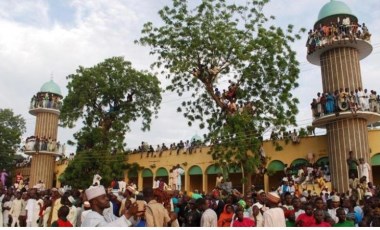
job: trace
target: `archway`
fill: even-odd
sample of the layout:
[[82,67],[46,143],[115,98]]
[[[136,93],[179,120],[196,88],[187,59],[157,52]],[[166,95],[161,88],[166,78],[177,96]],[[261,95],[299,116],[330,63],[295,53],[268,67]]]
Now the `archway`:
[[380,182],[380,153],[377,153],[371,157],[372,174],[373,180],[373,184],[379,184]]
[[143,188],[148,187],[152,187],[153,185],[153,173],[150,169],[146,168],[142,171]]
[[211,191],[215,188],[216,180],[217,175],[222,173],[222,172],[219,166],[216,166],[215,164],[211,164],[206,170],[207,176],[207,191]]
[[191,167],[190,167],[188,171],[190,181],[189,186],[189,192],[191,192],[197,189],[200,191],[204,190],[203,189],[203,174],[202,170],[199,166],[195,165]]
[[169,180],[168,176],[169,176],[168,172],[165,168],[161,167],[162,168],[158,168],[156,172],[156,176],[154,177],[158,178],[162,178],[165,183],[167,184],[169,183],[168,178]]
[[271,189],[274,188],[276,189],[280,184],[285,174],[284,172],[285,164],[281,161],[277,160],[273,160],[275,161],[270,162],[267,168],[267,171],[269,179],[269,190],[273,190]]

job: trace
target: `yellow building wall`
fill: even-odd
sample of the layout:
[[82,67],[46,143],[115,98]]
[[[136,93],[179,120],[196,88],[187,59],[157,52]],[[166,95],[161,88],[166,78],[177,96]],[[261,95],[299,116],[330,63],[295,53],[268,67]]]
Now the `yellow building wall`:
[[[171,168],[176,165],[179,164],[185,171],[184,179],[182,187],[183,190],[190,191],[197,189],[206,191],[213,187],[215,180],[215,175],[206,175],[207,168],[215,163],[212,159],[211,155],[208,155],[209,147],[205,147],[201,149],[197,149],[191,154],[185,154],[181,151],[178,156],[175,150],[163,152],[161,158],[156,152],[153,157],[151,156],[147,157],[147,153],[143,153],[141,158],[141,153],[133,154],[129,155],[128,159],[128,163],[137,163],[142,167],[150,169],[155,177],[156,173],[159,168],[165,168],[168,173]],[[274,160],[278,160],[289,166],[294,160],[301,158],[306,159],[309,152],[315,153],[315,160],[328,156],[327,149],[327,139],[325,135],[322,136],[313,136],[301,138],[301,142],[298,144],[293,144],[290,140],[287,146],[284,141],[278,141],[283,148],[283,151],[275,151],[275,148],[271,141],[265,141],[263,147],[268,159],[268,165]],[[371,153],[371,157],[379,153],[380,153],[380,129],[368,130],[369,142]],[[59,164],[61,165],[56,164],[55,173],[56,186],[60,188],[59,175],[63,173],[68,164]],[[201,168],[203,175],[190,177],[188,172],[191,167],[196,165]],[[268,190],[270,189],[269,185],[272,180],[273,184],[277,184],[278,179],[267,175],[264,178],[265,189]],[[140,170],[138,176],[138,187],[140,190],[143,186],[142,170]],[[380,180],[380,165],[379,167],[379,173],[374,173],[374,181]],[[27,174],[28,169],[17,169],[14,171],[23,171]],[[125,171],[125,180],[128,181],[128,171]],[[199,188],[201,184],[203,188]]]

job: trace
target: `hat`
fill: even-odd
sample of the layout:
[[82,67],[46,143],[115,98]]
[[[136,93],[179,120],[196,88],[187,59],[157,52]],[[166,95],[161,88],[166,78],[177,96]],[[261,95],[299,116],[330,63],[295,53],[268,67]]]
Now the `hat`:
[[300,199],[301,203],[306,203],[307,201],[308,200],[304,197],[301,197]]
[[275,204],[278,204],[280,201],[280,197],[277,192],[269,192],[266,197],[267,197],[268,200]]
[[52,188],[51,191],[55,191],[55,192],[59,190],[56,188]]
[[106,194],[106,192],[103,186],[98,186],[94,187],[90,187],[89,189],[86,189],[85,193],[87,197],[88,200],[91,200],[102,195]]
[[73,205],[75,203],[75,199],[71,196],[69,196],[68,199]]
[[288,178],[286,177],[285,177],[281,180],[284,182],[288,182]]
[[336,195],[333,195],[331,198],[332,202],[339,202],[340,201],[340,197]]
[[259,208],[260,209],[264,206],[258,202],[256,202],[256,203],[251,206],[255,206]]
[[64,195],[65,191],[63,188],[59,188],[61,189],[58,189],[58,193],[62,196]]
[[84,207],[89,208],[91,207],[89,201],[84,201]]
[[239,200],[238,203],[241,207],[245,208],[246,206],[246,202],[243,200]]

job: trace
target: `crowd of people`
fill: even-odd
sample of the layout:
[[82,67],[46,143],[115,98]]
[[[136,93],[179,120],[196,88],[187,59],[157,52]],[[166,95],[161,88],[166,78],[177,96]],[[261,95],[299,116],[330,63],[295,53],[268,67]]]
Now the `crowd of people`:
[[311,105],[312,112],[314,118],[318,118],[326,115],[336,113],[338,116],[339,112],[350,111],[354,114],[358,111],[368,111],[373,112],[380,113],[380,95],[378,95],[376,91],[372,90],[369,93],[367,89],[362,90],[360,86],[358,89],[352,90],[348,88],[341,88],[333,93],[332,92],[326,93],[317,93],[317,98],[313,98]]
[[66,146],[65,143],[61,145],[60,142],[55,139],[43,137],[33,136],[29,136],[31,137],[26,138],[25,144],[23,150],[26,151],[34,151],[39,154],[39,151],[45,151],[58,153],[62,155],[64,155],[66,150]]
[[62,96],[57,95],[52,93],[38,93],[35,95],[32,96],[30,104],[30,109],[43,108],[55,109],[60,110],[62,107]]
[[204,145],[202,141],[194,139],[195,140],[189,141],[190,140],[184,141],[181,140],[179,143],[173,143],[169,145],[169,147],[164,143],[161,145],[157,145],[156,149],[151,145],[150,145],[146,142],[142,142],[140,146],[132,151],[133,154],[139,153],[141,154],[141,158],[143,158],[143,154],[146,153],[146,157],[161,157],[164,151],[168,151],[169,149],[169,154],[172,155],[173,151],[177,156],[181,153],[185,154],[189,154],[196,153],[197,149],[201,149]]
[[312,29],[308,32],[308,37],[306,45],[308,50],[308,54],[311,54],[316,51],[316,49],[331,45],[337,42],[344,42],[347,40],[354,42],[358,39],[369,41],[371,37],[371,35],[365,23],[359,24],[355,21],[351,21],[350,17],[343,18],[337,17],[335,22],[330,22],[330,24],[320,24],[318,28]]

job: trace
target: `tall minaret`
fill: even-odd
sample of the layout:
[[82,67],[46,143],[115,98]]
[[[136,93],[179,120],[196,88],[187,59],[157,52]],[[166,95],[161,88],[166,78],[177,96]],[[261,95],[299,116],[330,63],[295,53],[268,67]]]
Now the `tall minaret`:
[[[355,159],[364,158],[365,162],[370,162],[370,154],[368,140],[368,124],[378,121],[380,118],[379,114],[367,111],[358,111],[355,116],[349,109],[342,108],[339,114],[332,113],[315,119],[313,123],[314,126],[327,129],[328,149],[332,182],[333,188],[339,192],[346,192],[349,187],[349,180],[347,159],[349,155],[349,151],[353,151]],[[368,36],[360,36],[355,40],[347,38],[343,39],[326,40],[308,53],[307,59],[310,63],[321,66],[323,93],[333,93],[337,90],[342,89],[349,88],[349,92],[359,88],[363,88],[360,66],[360,60],[368,56],[372,51],[372,45],[370,44]],[[332,0],[323,6],[319,13],[317,21],[313,27],[318,30],[321,26],[341,23],[351,25],[346,27],[342,27],[347,32],[354,26],[360,23],[349,7],[344,2]]]
[[32,160],[29,185],[31,187],[37,184],[39,180],[43,181],[47,188],[51,188],[53,184],[53,180],[55,165],[55,158],[63,152],[60,149],[61,145],[57,139],[58,124],[62,100],[62,94],[59,86],[52,80],[50,80],[43,85],[38,93],[32,98],[30,106],[29,113],[36,116],[36,121],[34,137],[31,138],[27,141],[25,153],[32,156]]

